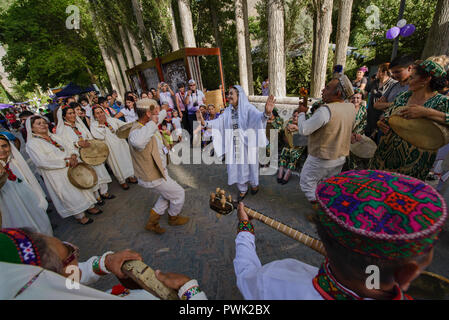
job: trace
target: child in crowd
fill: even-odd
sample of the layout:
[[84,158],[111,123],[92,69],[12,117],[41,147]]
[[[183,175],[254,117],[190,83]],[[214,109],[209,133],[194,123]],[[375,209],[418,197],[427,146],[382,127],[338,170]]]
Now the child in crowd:
[[175,132],[173,141],[174,140],[176,142],[181,142],[182,140],[182,133],[181,118],[179,118],[179,114],[177,110],[173,110],[172,115],[172,121],[173,131]]
[[161,124],[160,128],[160,132],[164,139],[164,145],[166,145],[169,150],[171,150],[173,146],[173,140],[171,136],[171,132],[169,128],[168,129],[168,124],[166,120],[164,120]]

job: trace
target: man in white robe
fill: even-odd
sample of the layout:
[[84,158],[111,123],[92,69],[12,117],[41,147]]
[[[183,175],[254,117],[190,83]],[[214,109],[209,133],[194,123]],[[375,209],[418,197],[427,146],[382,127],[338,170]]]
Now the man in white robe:
[[228,178],[228,185],[237,184],[239,192],[239,201],[243,199],[246,195],[248,190],[248,182],[251,186],[251,193],[256,194],[259,189],[259,148],[266,147],[268,142],[266,136],[266,124],[271,115],[274,106],[275,100],[272,95],[268,97],[265,107],[265,112],[261,112],[249,102],[247,97],[243,90],[240,86],[235,86],[230,89],[229,98],[230,105],[217,120],[205,121],[201,113],[197,111],[197,117],[201,122],[202,126],[208,128],[212,128],[213,143],[215,152],[218,158],[224,155],[227,166]]

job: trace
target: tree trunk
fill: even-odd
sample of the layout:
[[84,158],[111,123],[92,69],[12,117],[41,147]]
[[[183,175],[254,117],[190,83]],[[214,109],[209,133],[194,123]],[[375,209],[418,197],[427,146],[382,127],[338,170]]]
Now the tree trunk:
[[351,16],[353,0],[340,0],[340,6],[338,16],[338,23],[337,30],[336,45],[334,61],[334,65],[342,65],[344,69],[346,63],[347,51],[350,34]]
[[119,26],[119,31],[125,53],[127,59],[128,65],[129,68],[133,68],[136,64],[134,62],[130,47],[127,40],[127,37],[124,31],[122,26]]
[[140,51],[138,47],[137,42],[135,37],[129,29],[127,27],[127,32],[129,39],[132,53],[135,64],[136,65],[138,65],[142,63],[142,59]]
[[126,75],[126,71],[127,69],[124,57],[123,58],[123,54],[121,50],[118,46],[114,46],[114,50],[117,56],[117,58],[123,77],[125,88],[125,90],[131,90],[131,87],[129,83],[128,78]]
[[243,6],[243,0],[235,0],[236,29],[237,37],[238,55],[239,73],[240,85],[248,96],[249,91],[248,84],[248,70],[246,54],[247,55],[245,36],[245,28]]
[[279,97],[286,97],[286,70],[285,61],[284,38],[284,4],[282,0],[269,0],[268,4],[268,64],[269,90],[270,94]]
[[[220,57],[222,65],[223,65],[222,52],[222,39],[220,35],[219,21],[217,11],[217,6],[216,1],[212,0],[208,0],[209,11],[211,16],[212,23],[214,31],[215,46],[219,48],[221,53]],[[226,84],[225,77],[223,73],[223,81],[224,85]]]
[[168,6],[168,17],[170,21],[170,30],[168,33],[168,39],[172,48],[172,51],[176,51],[179,50],[179,45],[175,22],[174,17],[173,9],[171,3],[171,1],[169,1]]
[[422,59],[425,59],[431,56],[445,55],[449,55],[449,0],[439,0],[436,7],[435,14],[433,20],[422,55]]
[[311,91],[309,96],[316,98],[321,97],[321,90],[324,88],[326,79],[327,64],[330,36],[332,29],[332,23],[331,25],[333,0],[313,0],[315,13],[314,30],[314,44],[312,61]]
[[188,0],[178,0],[178,4],[180,16],[182,31],[183,36],[184,40],[184,47],[196,47],[196,43],[194,35],[193,25],[192,20],[192,16]]
[[111,53],[110,58],[113,68],[117,81],[119,89],[117,92],[120,97],[123,97],[126,90],[125,89],[125,88],[122,77],[120,72],[120,68],[118,66],[115,55],[116,54],[112,54]]
[[142,11],[141,6],[138,0],[132,0],[132,4],[134,13],[135,14],[139,30],[140,36],[142,38],[144,51],[145,56],[147,61],[151,60],[152,58],[152,49],[151,42],[147,39],[146,35],[148,34],[145,27],[142,15]]
[[253,73],[252,66],[251,46],[249,30],[249,26],[248,7],[247,0],[242,0],[243,6],[243,11],[245,35],[245,40],[246,54],[248,74],[248,94],[250,95],[254,95]]

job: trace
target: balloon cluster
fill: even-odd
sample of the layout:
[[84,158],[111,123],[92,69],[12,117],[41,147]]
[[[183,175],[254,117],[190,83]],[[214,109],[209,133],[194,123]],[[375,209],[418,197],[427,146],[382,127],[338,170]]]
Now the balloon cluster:
[[412,35],[415,32],[416,28],[413,24],[407,24],[407,20],[403,19],[398,22],[396,26],[390,29],[386,32],[386,38],[391,40],[394,39],[400,35],[400,36],[404,37],[408,37]]

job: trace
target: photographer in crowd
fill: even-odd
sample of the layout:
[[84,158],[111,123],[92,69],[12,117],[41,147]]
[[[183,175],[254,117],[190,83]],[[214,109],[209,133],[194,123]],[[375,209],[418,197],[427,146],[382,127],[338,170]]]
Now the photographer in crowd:
[[189,128],[188,126],[189,133],[191,137],[191,143],[193,138],[193,122],[197,120],[196,116],[196,112],[199,110],[199,106],[203,104],[207,105],[204,93],[201,90],[197,89],[196,83],[192,78],[188,83],[189,87],[187,92],[185,96],[184,104],[187,106],[188,116]]

